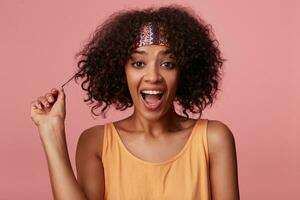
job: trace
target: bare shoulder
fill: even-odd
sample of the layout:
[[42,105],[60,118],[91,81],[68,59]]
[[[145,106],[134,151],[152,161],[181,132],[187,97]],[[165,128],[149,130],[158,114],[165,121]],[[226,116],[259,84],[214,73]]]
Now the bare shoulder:
[[209,154],[212,155],[219,151],[223,149],[229,149],[234,150],[235,148],[235,141],[234,136],[232,132],[228,126],[222,122],[217,120],[208,120],[207,130],[207,134]]
[[[238,200],[240,199],[239,195],[238,176],[237,158],[235,144],[235,140],[233,134],[230,129],[227,125],[220,121],[214,120],[209,120],[207,129],[208,149],[209,154],[211,186],[212,190],[212,195],[213,199],[232,200]],[[226,187],[223,186],[226,185]]]
[[94,153],[101,158],[102,153],[102,149],[104,130],[104,125],[96,125],[86,129],[80,134],[77,145],[78,149],[81,149],[89,152],[90,153]]
[[79,137],[77,146],[76,151],[76,160],[77,180],[79,184],[83,190],[87,198],[91,200],[98,199],[103,199],[105,190],[104,169],[101,157],[102,150],[103,130],[103,126],[98,125],[89,128],[83,131]]

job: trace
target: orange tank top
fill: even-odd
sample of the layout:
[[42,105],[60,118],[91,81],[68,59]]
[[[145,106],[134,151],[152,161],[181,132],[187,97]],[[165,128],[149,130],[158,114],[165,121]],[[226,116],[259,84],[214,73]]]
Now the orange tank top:
[[113,123],[108,123],[104,125],[104,131],[102,157],[105,179],[105,200],[198,200],[207,200],[211,199],[210,189],[209,168],[209,162],[207,138],[207,119],[198,119],[186,143],[179,153],[168,160],[158,163],[149,162],[141,159],[133,155],[124,145]]

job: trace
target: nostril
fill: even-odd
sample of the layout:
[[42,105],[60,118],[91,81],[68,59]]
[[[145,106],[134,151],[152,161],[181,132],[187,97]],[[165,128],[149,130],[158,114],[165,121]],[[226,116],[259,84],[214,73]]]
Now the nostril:
[[146,77],[146,81],[147,80],[150,82],[161,82],[163,80],[161,75],[149,75]]

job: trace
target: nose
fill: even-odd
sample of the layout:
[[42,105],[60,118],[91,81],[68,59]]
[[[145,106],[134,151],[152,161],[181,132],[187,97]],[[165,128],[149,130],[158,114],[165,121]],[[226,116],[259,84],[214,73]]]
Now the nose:
[[144,76],[145,80],[145,81],[153,83],[157,83],[162,81],[163,79],[160,73],[159,66],[157,66],[154,64],[150,66],[148,66],[148,69],[146,71]]

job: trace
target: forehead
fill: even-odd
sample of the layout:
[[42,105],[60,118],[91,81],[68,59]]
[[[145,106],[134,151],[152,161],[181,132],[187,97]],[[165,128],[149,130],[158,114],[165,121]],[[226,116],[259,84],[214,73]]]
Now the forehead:
[[166,46],[162,45],[149,45],[145,46],[139,47],[133,50],[132,54],[148,55],[151,54],[166,55],[171,54],[171,53],[170,49]]

